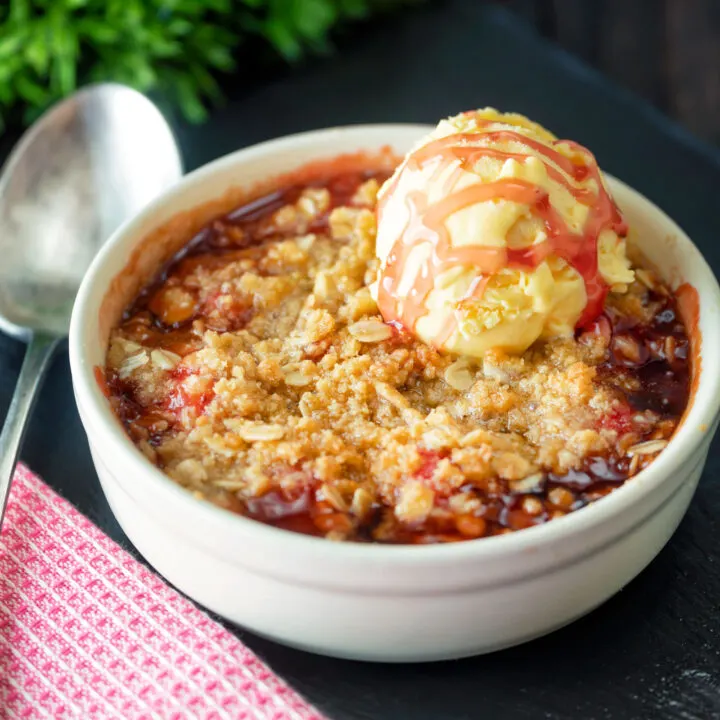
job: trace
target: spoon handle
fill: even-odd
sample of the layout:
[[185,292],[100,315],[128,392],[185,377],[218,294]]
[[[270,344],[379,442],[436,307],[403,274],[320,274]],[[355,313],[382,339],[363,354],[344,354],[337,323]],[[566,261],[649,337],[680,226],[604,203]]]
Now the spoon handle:
[[33,407],[38,390],[42,383],[47,367],[59,340],[55,337],[37,333],[33,335],[29,344],[11,403],[0,438],[0,525],[1,527],[18,453],[24,436],[29,414]]

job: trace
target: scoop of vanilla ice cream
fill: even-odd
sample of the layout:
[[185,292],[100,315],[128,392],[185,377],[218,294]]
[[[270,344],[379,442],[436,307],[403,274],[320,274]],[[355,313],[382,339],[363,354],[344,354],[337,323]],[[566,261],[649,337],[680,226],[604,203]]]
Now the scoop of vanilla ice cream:
[[376,252],[381,264],[373,291],[385,320],[399,323],[427,343],[454,353],[479,357],[493,347],[520,354],[537,340],[571,335],[578,323],[587,323],[600,313],[607,290],[623,292],[634,277],[626,256],[624,224],[608,193],[591,152],[569,141],[559,141],[545,129],[522,116],[486,109],[467,113],[445,120],[408,155],[379,192]]

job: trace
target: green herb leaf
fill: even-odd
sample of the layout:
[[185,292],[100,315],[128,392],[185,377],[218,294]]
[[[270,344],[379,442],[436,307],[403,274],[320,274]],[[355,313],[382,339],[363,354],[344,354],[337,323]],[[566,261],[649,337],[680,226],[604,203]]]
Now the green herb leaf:
[[41,107],[45,104],[49,96],[47,89],[38,83],[25,76],[19,76],[16,81],[16,85],[17,91],[20,97],[25,100],[31,105]]
[[109,44],[117,42],[120,37],[120,30],[102,20],[90,17],[77,19],[76,26],[78,36],[83,37],[95,44]]
[[340,5],[342,11],[345,16],[354,19],[361,19],[367,16],[369,12],[369,7],[366,0],[341,0]]
[[264,27],[264,31],[270,41],[281,54],[288,60],[298,60],[302,53],[302,46],[299,40],[293,33],[289,26],[278,20],[274,19],[267,22]]
[[336,21],[338,17],[337,6],[330,0],[304,0],[293,5],[293,22],[298,31],[307,38],[315,40],[324,37],[329,29]]
[[0,37],[0,61],[3,61],[11,56],[20,50],[23,44],[24,38],[22,34],[18,33],[17,35],[7,35],[4,37]]
[[184,115],[190,122],[197,123],[201,122],[206,119],[207,111],[202,102],[196,87],[189,76],[177,76],[174,83],[175,89],[180,107]]

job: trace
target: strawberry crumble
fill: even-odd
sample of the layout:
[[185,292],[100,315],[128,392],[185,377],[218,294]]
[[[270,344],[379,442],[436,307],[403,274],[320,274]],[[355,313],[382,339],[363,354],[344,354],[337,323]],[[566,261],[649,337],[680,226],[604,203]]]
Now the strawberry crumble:
[[377,191],[387,174],[353,172],[278,190],[215,220],[192,239],[132,305],[112,333],[107,356],[106,379],[112,405],[137,447],[172,479],[199,497],[245,516],[284,529],[339,540],[387,543],[438,543],[497,535],[548,522],[596,501],[631,479],[665,447],[687,406],[690,382],[689,342],[672,294],[653,272],[634,261],[635,281],[621,292],[608,292],[601,316],[573,337],[533,344],[519,357],[491,349],[478,359],[443,353],[394,325],[384,323],[369,288],[379,272],[375,249]]

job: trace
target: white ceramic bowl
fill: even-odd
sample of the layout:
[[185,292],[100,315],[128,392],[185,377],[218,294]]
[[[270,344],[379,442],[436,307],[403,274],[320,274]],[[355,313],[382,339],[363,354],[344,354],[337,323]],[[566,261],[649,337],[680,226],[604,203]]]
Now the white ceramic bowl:
[[[349,658],[382,661],[428,661],[484,653],[521,643],[561,627],[598,606],[630,581],[656,556],[675,530],[695,491],[718,420],[720,401],[720,289],[710,269],[688,237],[652,203],[622,183],[609,178],[614,197],[638,233],[640,247],[669,282],[690,282],[698,291],[702,365],[692,406],[672,441],[648,469],[603,500],[550,523],[502,536],[439,546],[389,546],[336,543],[275,529],[198,501],[152,466],[128,439],[95,380],[94,367],[103,366],[109,330],[135,289],[116,278],[148,234],[177,214],[216,199],[232,186],[249,186],[317,159],[389,145],[402,154],[428,129],[424,126],[382,125],[330,129],[292,136],[236,152],[191,174],[116,233],[99,254],[85,278],[75,306],[70,335],[70,356],[76,399],[103,489],[124,532],[150,563],[175,586],[216,613],[259,634],[302,649]],[[154,263],[168,251],[156,236],[154,247],[146,245],[135,265]]]

